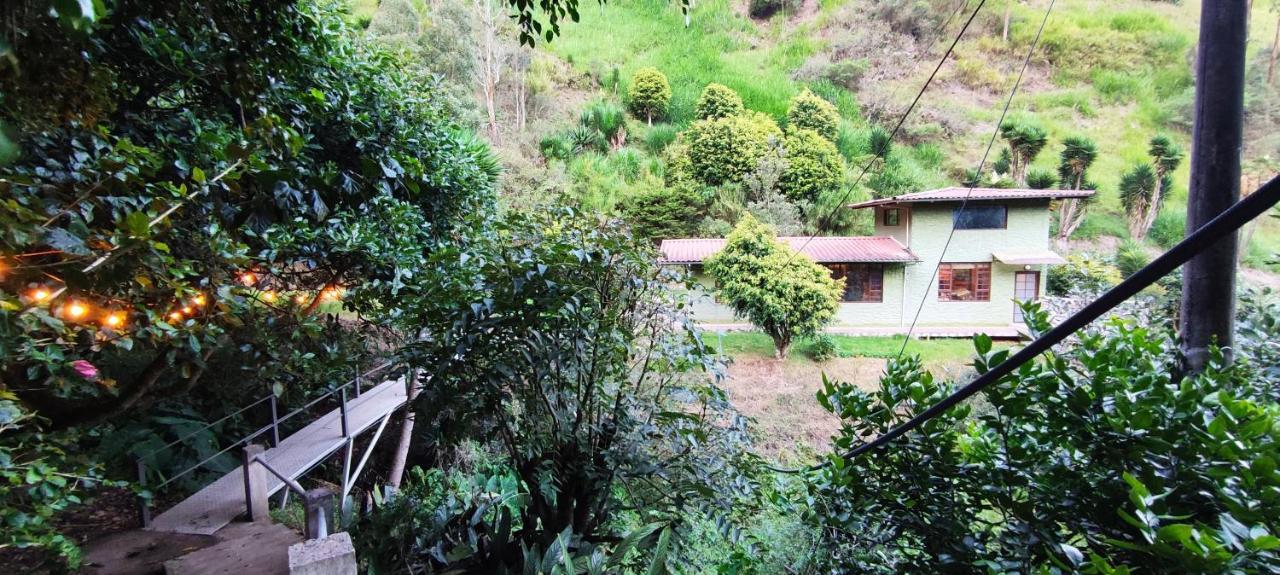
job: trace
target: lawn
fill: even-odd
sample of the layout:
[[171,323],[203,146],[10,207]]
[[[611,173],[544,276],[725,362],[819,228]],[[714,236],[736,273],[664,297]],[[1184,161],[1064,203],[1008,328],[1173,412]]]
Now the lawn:
[[[902,349],[904,338],[900,336],[885,337],[830,335],[836,345],[838,356],[844,358],[878,358],[885,359],[896,357]],[[967,363],[973,353],[973,345],[970,339],[912,339],[905,348],[907,353],[920,355],[924,363]],[[773,341],[767,335],[757,332],[731,332],[724,334],[722,353],[732,357],[747,356],[772,357],[774,353]],[[811,342],[806,340],[794,345],[790,361],[807,361]],[[717,346],[719,342],[715,334],[703,334],[710,345]]]

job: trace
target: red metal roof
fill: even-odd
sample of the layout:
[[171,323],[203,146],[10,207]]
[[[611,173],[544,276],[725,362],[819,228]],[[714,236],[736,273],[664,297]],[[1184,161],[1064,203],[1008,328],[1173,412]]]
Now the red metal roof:
[[[787,244],[820,263],[889,262],[916,262],[920,259],[894,238],[890,237],[779,237]],[[698,238],[694,239],[668,239],[661,242],[662,263],[679,264],[699,264],[723,248],[726,240],[722,238]]]
[[867,201],[849,205],[849,208],[857,209],[889,204],[931,202],[952,202],[968,200],[1044,199],[1085,198],[1094,194],[1094,190],[1017,189],[981,188],[949,187],[941,189],[911,193],[883,199]]

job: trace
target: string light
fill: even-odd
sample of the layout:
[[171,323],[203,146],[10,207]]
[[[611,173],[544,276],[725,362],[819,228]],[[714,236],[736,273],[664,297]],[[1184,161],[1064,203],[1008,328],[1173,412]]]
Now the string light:
[[182,312],[176,310],[168,314],[168,318],[172,321],[177,322],[182,320],[183,316]]
[[[203,294],[198,294],[192,299],[192,303],[196,306],[200,307],[205,305],[207,300]],[[190,313],[189,311],[185,313]]]
[[240,283],[246,286],[252,286],[257,282],[257,278],[255,274],[251,272],[243,272],[239,277]]
[[41,287],[33,289],[30,294],[30,298],[38,302],[47,300],[50,296],[50,291],[46,288]]
[[82,303],[76,301],[69,304],[66,309],[66,314],[72,319],[80,319],[88,313],[88,307]]
[[125,321],[125,314],[122,312],[111,312],[104,317],[103,322],[106,327],[113,328],[117,328],[123,326]]
[[296,303],[301,304],[299,305],[307,303],[307,297],[305,294],[299,293],[295,298]]
[[277,297],[274,291],[268,290],[261,293],[262,299],[267,302],[274,302]]

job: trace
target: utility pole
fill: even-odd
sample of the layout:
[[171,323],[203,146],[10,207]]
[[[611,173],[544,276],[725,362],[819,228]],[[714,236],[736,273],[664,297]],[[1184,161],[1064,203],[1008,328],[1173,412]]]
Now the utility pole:
[[[1201,11],[1198,55],[1196,61],[1196,94],[1190,168],[1191,172],[1187,212],[1187,233],[1197,229],[1234,204],[1240,197],[1242,129],[1248,8],[1246,0],[1204,0]],[[1197,373],[1206,366],[1210,345],[1223,346],[1229,361],[1234,329],[1237,235],[1233,232],[1202,251],[1184,266],[1180,324],[1180,342],[1188,373]]]

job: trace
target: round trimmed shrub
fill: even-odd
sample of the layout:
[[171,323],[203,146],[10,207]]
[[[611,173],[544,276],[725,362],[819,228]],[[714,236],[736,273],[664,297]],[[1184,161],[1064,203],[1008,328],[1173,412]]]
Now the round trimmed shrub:
[[632,79],[628,94],[631,111],[638,117],[644,117],[647,123],[651,123],[656,118],[660,118],[666,115],[671,97],[671,90],[667,77],[654,67],[645,67],[637,71]]
[[739,115],[744,112],[744,106],[741,97],[732,89],[717,83],[712,83],[705,88],[695,105],[695,114],[698,119],[715,119]]
[[768,150],[770,138],[781,138],[783,134],[771,117],[761,113],[754,112],[738,115],[696,121],[686,133],[690,168],[695,178],[703,184],[715,186],[719,184],[740,182],[743,175],[755,168],[760,157]]
[[833,337],[825,333],[820,333],[814,337],[808,351],[811,359],[816,362],[825,362],[835,358],[838,354],[838,349]]
[[789,129],[805,129],[812,130],[828,140],[834,142],[838,135],[840,116],[835,106],[806,88],[792,99],[787,115]]
[[780,179],[780,188],[789,200],[814,202],[823,193],[836,189],[840,186],[842,175],[842,167],[841,156],[833,143],[812,130],[806,129],[797,129],[786,135],[785,144],[787,165]]

